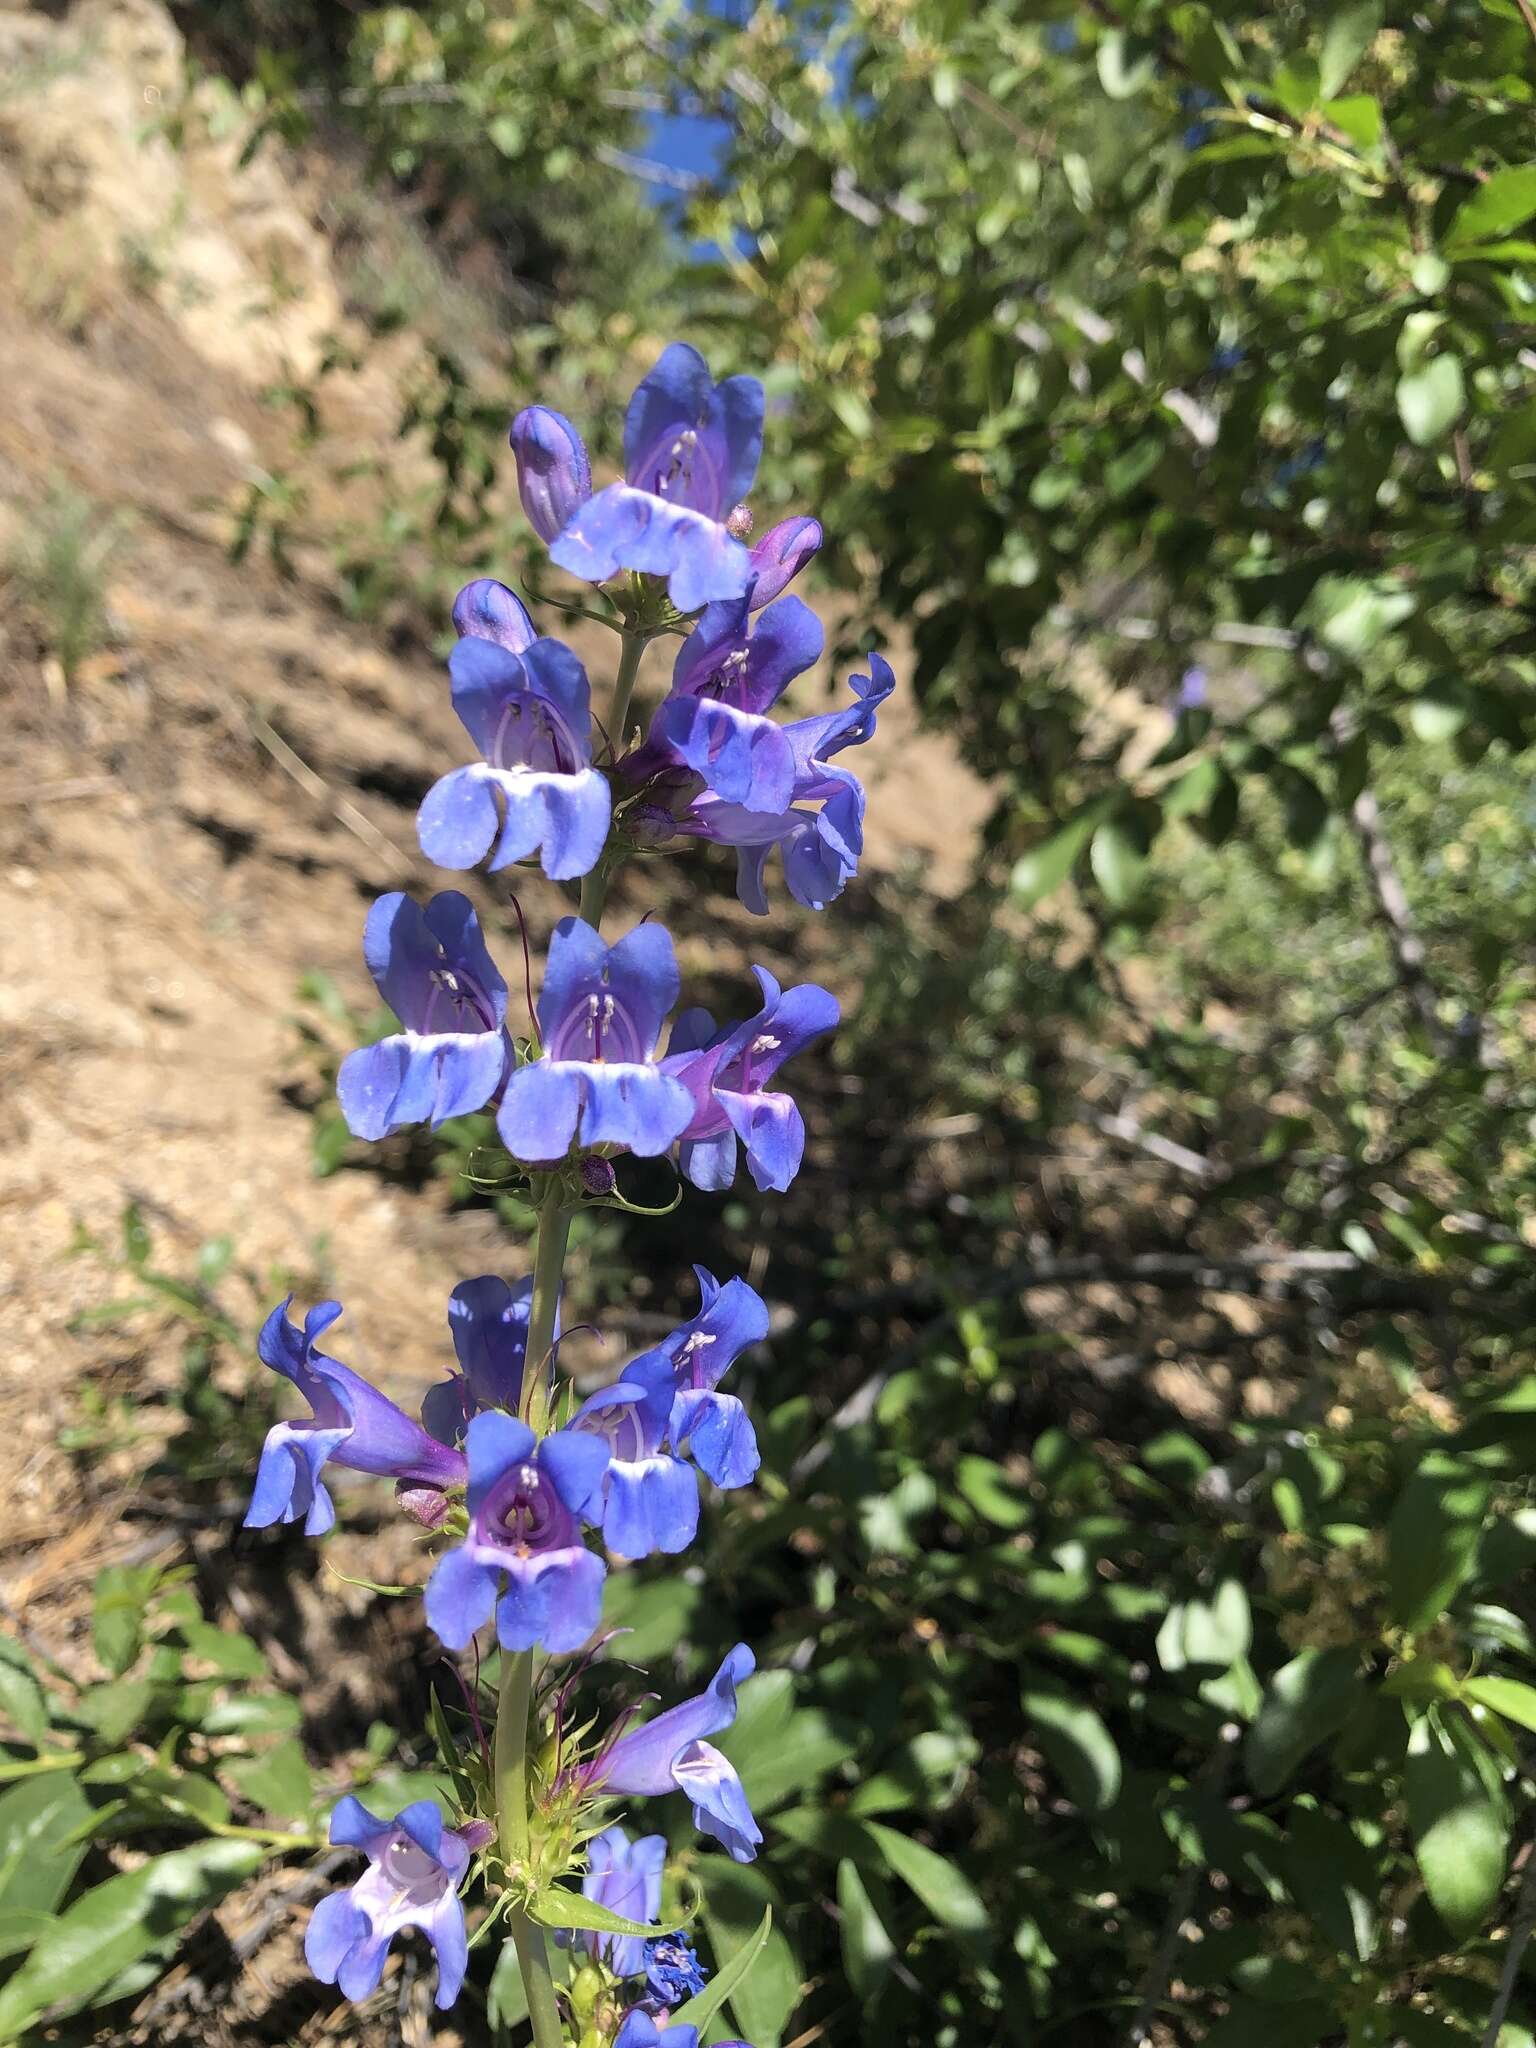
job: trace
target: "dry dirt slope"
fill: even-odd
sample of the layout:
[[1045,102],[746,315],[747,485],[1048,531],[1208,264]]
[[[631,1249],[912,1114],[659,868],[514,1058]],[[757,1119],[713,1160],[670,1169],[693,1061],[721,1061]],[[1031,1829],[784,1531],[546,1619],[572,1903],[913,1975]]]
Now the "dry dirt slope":
[[[0,584],[0,690],[7,739],[0,775],[0,1479],[12,1508],[0,1545],[0,1586],[39,1621],[71,1626],[88,1576],[126,1542],[112,1493],[75,1506],[68,1544],[56,1542],[59,1508],[79,1483],[55,1441],[97,1352],[64,1326],[106,1283],[90,1263],[59,1264],[76,1218],[107,1235],[126,1197],[137,1195],[183,1264],[206,1235],[228,1230],[251,1265],[325,1269],[350,1311],[351,1361],[407,1391],[438,1367],[446,1289],[492,1256],[485,1218],[450,1214],[361,1175],[317,1183],[309,1172],[309,1121],[281,1098],[298,973],[325,965],[360,1002],[367,992],[355,950],[364,903],[382,888],[429,884],[410,829],[414,792],[461,751],[439,668],[386,652],[330,603],[322,567],[295,584],[226,558],[231,504],[277,444],[261,388],[284,370],[304,370],[347,314],[310,202],[314,187],[266,153],[240,168],[238,135],[212,140],[195,120],[178,151],[154,125],[185,90],[181,41],[157,0],[82,0],[67,12],[0,3],[0,552],[36,527],[59,484],[132,515],[132,537],[107,591],[113,643],[64,691],[37,619]],[[898,712],[869,750],[877,864],[914,849],[957,877],[982,795]],[[382,368],[345,392],[352,432],[389,436],[394,393]],[[537,922],[565,907],[538,885],[524,892]]]

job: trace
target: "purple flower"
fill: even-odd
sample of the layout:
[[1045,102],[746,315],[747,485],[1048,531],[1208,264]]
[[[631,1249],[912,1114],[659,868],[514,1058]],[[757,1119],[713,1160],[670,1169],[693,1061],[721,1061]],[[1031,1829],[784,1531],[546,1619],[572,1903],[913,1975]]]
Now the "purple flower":
[[458,636],[488,640],[515,655],[522,655],[535,644],[539,636],[527,609],[513,592],[493,578],[475,579],[460,590],[452,607],[452,621]]
[[641,924],[611,948],[580,918],[565,918],[554,928],[537,1013],[544,1055],[511,1075],[497,1121],[502,1140],[514,1157],[533,1164],[562,1160],[578,1135],[583,1146],[614,1144],[642,1156],[658,1156],[676,1140],[693,1113],[693,1101],[681,1083],[661,1071],[653,1058],[663,1022],[676,1001],[680,983],[671,936],[657,924]]
[[696,1827],[720,1840],[735,1861],[753,1861],[761,1837],[734,1766],[704,1738],[731,1726],[736,1714],[736,1687],[754,1671],[755,1659],[745,1644],[738,1644],[729,1652],[706,1691],[616,1739],[583,1767],[581,1775],[588,1788],[606,1794],[657,1796],[676,1790],[690,1798]]
[[809,516],[797,515],[778,523],[761,537],[750,551],[751,607],[758,610],[775,599],[820,549],[823,543],[823,531],[818,521]]
[[767,857],[774,848],[781,850],[789,892],[809,909],[825,909],[856,872],[863,845],[864,790],[851,772],[831,765],[831,756],[872,736],[876,710],[894,688],[894,674],[881,655],[871,654],[871,674],[850,679],[858,702],[842,711],[792,723],[780,728],[795,757],[792,801],[779,812],[757,811],[708,791],[695,797],[673,828],[681,834],[736,846],[738,853],[738,897],[753,914],[767,915],[768,905],[764,882]]
[[592,496],[590,461],[583,439],[568,419],[550,408],[535,406],[522,410],[514,419],[508,436],[514,453],[521,503],[531,525],[546,544],[553,542],[579,507]]
[[528,1277],[511,1286],[498,1276],[486,1275],[460,1283],[451,1293],[448,1312],[449,1326],[460,1370],[429,1391],[422,1403],[423,1422],[434,1437],[446,1444],[459,1444],[473,1415],[486,1409],[516,1409],[520,1403],[524,1376],[525,1352],[533,1283]]
[[[662,1834],[647,1835],[632,1842],[622,1827],[614,1826],[595,1836],[588,1845],[588,1864],[582,1884],[582,1895],[635,1922],[654,1923],[660,1910],[667,1841]],[[637,1976],[645,1972],[648,1942],[644,1936],[626,1936],[583,1930],[573,1937],[575,1942],[606,1962],[617,1977]]]
[[770,1319],[761,1297],[742,1279],[733,1279],[723,1288],[703,1267],[694,1267],[701,1291],[700,1313],[627,1365],[619,1382],[586,1400],[570,1427],[601,1436],[609,1446],[610,1460],[602,1491],[602,1531],[609,1548],[629,1558],[684,1550],[697,1532],[698,1482],[684,1459],[691,1458],[716,1485],[730,1489],[750,1482],[760,1462],[753,1428],[739,1399],[714,1391],[741,1351],[766,1336]]
[[694,1109],[679,1146],[682,1171],[697,1187],[714,1191],[730,1187],[736,1169],[738,1141],[745,1147],[750,1172],[759,1190],[783,1192],[792,1182],[802,1160],[805,1137],[804,1121],[791,1097],[767,1086],[783,1063],[839,1022],[837,999],[814,983],[783,991],[766,968],[755,967],[764,1003],[756,1017],[717,1031],[707,1010],[688,1010],[677,1019],[662,1070],[687,1087]]
[[654,1937],[644,1943],[644,1969],[649,1997],[668,2010],[680,2005],[704,1988],[707,1973],[700,1964],[691,1941],[685,1933],[677,1932]]
[[338,1074],[337,1095],[348,1127],[356,1136],[375,1140],[412,1123],[428,1121],[433,1125],[483,1107],[500,1088],[509,1049],[502,1031],[508,988],[487,953],[477,918],[467,898],[455,891],[433,896],[424,909],[404,894],[392,893],[376,900],[365,923],[364,959],[380,992],[405,1028],[346,1057]]
[[[698,2048],[698,2029],[686,2024],[672,2024],[659,2031],[652,2015],[640,2007],[634,2007],[626,2014],[612,2044],[612,2048]],[[738,2044],[738,2048],[745,2048],[745,2044]]]
[[626,482],[613,484],[576,506],[550,549],[552,559],[574,575],[600,583],[624,568],[667,578],[671,601],[680,612],[692,612],[709,601],[742,595],[752,574],[748,550],[727,531],[726,520],[753,483],[761,451],[764,405],[762,386],[754,379],[739,375],[714,385],[705,359],[689,345],[674,342],[634,392],[625,419]]
[[329,1842],[363,1850],[369,1867],[353,1885],[323,1897],[312,1913],[305,1939],[305,1957],[318,1980],[337,1985],[348,2000],[361,2001],[378,1989],[389,1945],[396,1934],[412,1926],[427,1935],[438,1962],[437,2007],[446,2010],[457,1998],[468,1962],[464,1911],[456,1892],[470,1861],[470,1848],[459,1833],[446,1827],[435,1800],[414,1801],[386,1823],[349,1794],[334,1807]]
[[783,812],[794,797],[799,769],[792,731],[766,716],[792,680],[821,656],[824,631],[812,612],[795,597],[784,598],[752,620],[745,596],[709,605],[676,657],[671,692],[654,716],[647,741],[624,764],[625,775],[634,783],[673,767],[688,767],[714,796],[758,812]]
[[497,1640],[504,1649],[563,1651],[578,1648],[599,1624],[605,1564],[583,1544],[578,1516],[600,1488],[607,1461],[607,1447],[592,1437],[564,1430],[538,1441],[526,1423],[493,1410],[474,1416],[466,1431],[468,1529],[464,1542],[439,1560],[425,1589],[427,1623],[448,1647],[461,1650],[495,1610]]
[[266,1317],[257,1343],[260,1360],[295,1384],[313,1411],[307,1420],[275,1423],[266,1437],[244,1526],[257,1528],[304,1518],[306,1534],[321,1535],[335,1524],[334,1505],[319,1476],[327,1462],[440,1490],[463,1482],[467,1473],[463,1456],[435,1439],[356,1373],[315,1349],[319,1337],[342,1313],[341,1304],[326,1300],[307,1312],[302,1331],[287,1319],[291,1294]]
[[[591,766],[589,688],[585,670],[574,653],[557,640],[537,640],[520,650],[477,631],[459,641],[449,657],[453,705],[483,760],[449,772],[430,789],[418,813],[418,837],[427,857],[447,867],[470,868],[489,852],[492,872],[538,851],[544,871],[555,880],[585,875],[598,859],[608,832],[612,804],[607,779]],[[507,638],[519,637],[509,616]]]

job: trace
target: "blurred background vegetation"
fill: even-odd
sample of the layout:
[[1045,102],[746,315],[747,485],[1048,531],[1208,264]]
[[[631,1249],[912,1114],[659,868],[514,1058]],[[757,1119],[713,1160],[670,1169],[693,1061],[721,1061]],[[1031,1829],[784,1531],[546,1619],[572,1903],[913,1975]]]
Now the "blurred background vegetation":
[[[1536,18],[1526,0],[1211,9],[1194,0],[788,0],[751,7],[471,0],[409,8],[212,0],[179,6],[186,89],[158,101],[157,143],[227,137],[239,169],[318,164],[345,323],[264,386],[285,441],[220,507],[233,561],[326,594],[353,632],[411,658],[441,652],[452,590],[471,573],[549,580],[508,506],[507,417],[535,395],[579,418],[611,461],[622,396],[661,338],[682,334],[771,393],[759,523],[806,508],[828,528],[816,592],[843,672],[874,634],[977,809],[974,831],[942,778],[905,788],[924,829],[818,922],[744,930],[722,871],[657,863],[643,885],[730,1004],[718,943],[838,987],[849,1021],[799,1084],[814,1147],[789,1198],[691,1199],[665,1220],[609,1217],[584,1245],[579,1308],[670,1320],[694,1258],[763,1286],[776,1334],[745,1376],[766,1446],[761,1487],[710,1510],[703,1568],[631,1570],[611,1603],[636,1660],[694,1679],[740,1637],[762,1666],[730,1742],[769,1837],[750,1870],[694,1854],[717,1960],[774,1904],[778,1932],[726,2028],[765,2048],[966,2048],[1002,2041],[1072,2048],[1529,2048],[1536,2039],[1536,1671],[1536,1292],[1532,746],[1536,739]],[[296,1977],[271,2004],[226,1990],[308,1889],[308,1834],[339,1774],[420,1772],[423,1705],[453,1686],[423,1635],[356,1620],[378,1705],[347,1720],[306,1655],[307,1610],[271,1616],[300,1543],[229,1538],[268,1400],[246,1361],[266,1279],[216,1239],[183,1274],[135,1210],[75,1248],[120,1273],[90,1327],[177,1349],[156,1409],[91,1388],[66,1450],[132,1464],[138,1501],[211,1522],[222,1549],[113,1568],[96,1591],[93,1665],[61,1666],[27,1637],[0,1640],[0,1703],[16,1731],[0,1764],[0,2038],[333,2039],[329,1999]],[[486,1129],[354,1149],[329,1102],[336,1056],[378,1021],[351,1011],[353,931],[339,927],[299,989],[286,1099],[307,1118],[316,1175],[385,1182],[410,1215],[496,1214],[513,1271],[524,1217],[478,1171]],[[98,567],[128,544],[117,512],[59,494],[9,553],[5,602],[28,627],[59,718],[112,630]],[[456,2025],[467,2042],[519,2039],[519,1995],[483,1961]],[[405,336],[414,345],[368,440],[337,399]],[[365,2041],[422,2037],[410,1966],[354,2024]],[[285,1878],[243,1921],[198,1917],[260,1872]]]

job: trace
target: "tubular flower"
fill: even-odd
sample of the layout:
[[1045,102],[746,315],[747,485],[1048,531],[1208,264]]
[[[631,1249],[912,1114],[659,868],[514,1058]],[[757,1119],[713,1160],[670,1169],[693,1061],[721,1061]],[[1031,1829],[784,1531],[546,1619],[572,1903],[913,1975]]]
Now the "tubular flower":
[[[666,1837],[656,1833],[632,1841],[621,1826],[612,1826],[589,1842],[587,1870],[582,1883],[583,1896],[626,1918],[647,1923],[654,1922],[660,1910],[663,1873],[667,1850]],[[633,1977],[647,1972],[647,1938],[583,1930],[569,1938],[605,1962],[617,1977]]]
[[835,1027],[840,1013],[835,997],[815,984],[803,984],[784,992],[765,967],[754,967],[764,1004],[755,1018],[717,1030],[707,1010],[688,1010],[678,1017],[661,1069],[687,1087],[694,1112],[682,1135],[679,1157],[682,1171],[697,1188],[719,1190],[730,1186],[736,1170],[738,1142],[745,1147],[749,1170],[759,1190],[782,1192],[792,1183],[803,1157],[805,1130],[799,1110],[790,1096],[767,1086],[781,1065],[819,1036]]
[[820,523],[811,516],[797,515],[780,522],[766,532],[752,548],[750,557],[751,605],[755,611],[772,602],[821,548],[824,536]]
[[370,1866],[353,1885],[325,1896],[312,1913],[305,1939],[305,1956],[317,1979],[338,1986],[348,2000],[361,2001],[377,1989],[394,1935],[414,1926],[427,1936],[438,1961],[438,1983],[435,2002],[440,2010],[454,2005],[468,1965],[465,1914],[456,1892],[470,1861],[470,1848],[460,1834],[446,1827],[437,1803],[429,1799],[410,1804],[389,1821],[380,1820],[350,1794],[333,1809],[329,1842],[362,1850]]
[[508,1047],[502,1029],[507,1003],[507,986],[488,955],[477,918],[466,896],[452,891],[433,896],[424,908],[399,892],[385,895],[373,904],[365,925],[363,956],[377,987],[404,1029],[346,1056],[337,1080],[338,1099],[349,1129],[359,1138],[378,1139],[416,1122],[433,1124],[482,1108],[499,1089],[506,1068]]
[[577,1648],[598,1626],[606,1566],[583,1545],[578,1515],[601,1486],[608,1455],[605,1444],[565,1429],[538,1441],[527,1424],[496,1411],[473,1417],[466,1432],[468,1529],[464,1542],[440,1559],[426,1587],[426,1614],[429,1625],[449,1648],[462,1649],[495,1611],[497,1639],[503,1649],[565,1651]]
[[497,1276],[486,1275],[460,1283],[450,1295],[448,1321],[459,1369],[427,1393],[422,1404],[423,1421],[432,1435],[445,1444],[459,1444],[473,1415],[486,1409],[516,1409],[521,1398],[533,1284],[529,1277],[512,1286]]
[[453,705],[483,759],[443,776],[426,795],[418,815],[418,835],[425,854],[445,867],[468,869],[489,853],[492,872],[538,851],[545,873],[555,880],[584,876],[597,861],[609,831],[611,803],[608,781],[591,764],[588,676],[576,655],[557,640],[537,640],[518,650],[506,643],[517,636],[515,615],[481,596],[471,606],[499,628],[496,638],[474,632],[457,643],[449,659]]
[[738,1644],[729,1652],[706,1691],[616,1739],[581,1769],[588,1788],[605,1793],[657,1796],[681,1790],[691,1802],[695,1826],[720,1840],[735,1861],[752,1861],[762,1838],[733,1765],[704,1738],[731,1726],[736,1714],[736,1687],[754,1671],[755,1659],[745,1644]]
[[737,897],[754,915],[768,914],[764,877],[770,851],[781,850],[790,895],[810,909],[824,909],[856,874],[863,847],[864,790],[851,772],[831,765],[830,756],[873,735],[876,710],[894,688],[894,675],[881,655],[871,654],[871,674],[850,679],[858,702],[843,711],[792,723],[780,729],[794,752],[796,770],[790,803],[779,812],[762,812],[707,791],[694,797],[672,826],[679,834],[736,846],[738,857]]
[[763,387],[751,377],[735,376],[714,385],[705,359],[688,344],[672,343],[635,391],[625,415],[625,478],[578,504],[551,545],[551,559],[574,575],[600,583],[624,568],[667,578],[670,598],[678,611],[689,614],[712,600],[740,597],[752,574],[749,552],[726,528],[731,512],[751,487],[761,453],[764,407]]
[[709,605],[676,657],[670,694],[655,713],[647,741],[622,765],[631,782],[675,766],[692,769],[712,795],[756,812],[781,813],[793,800],[799,768],[790,731],[765,715],[796,676],[819,658],[825,641],[821,624],[799,598],[786,597],[751,620],[748,596]]
[[512,423],[509,438],[514,453],[521,503],[531,525],[546,545],[555,541],[575,512],[592,496],[590,461],[583,439],[569,420],[554,410],[538,405],[521,410]]
[[704,1267],[694,1268],[702,1293],[700,1312],[660,1344],[630,1362],[618,1383],[588,1398],[570,1426],[602,1436],[610,1447],[610,1461],[603,1487],[601,1524],[605,1543],[618,1554],[630,1558],[685,1549],[697,1531],[698,1481],[683,1459],[691,1458],[716,1485],[729,1489],[749,1483],[760,1463],[754,1431],[740,1400],[714,1391],[741,1351],[768,1334],[767,1306],[746,1282],[736,1277],[722,1287]]
[[257,1528],[304,1518],[306,1534],[321,1535],[335,1524],[334,1504],[319,1475],[328,1462],[438,1490],[464,1482],[467,1470],[462,1455],[435,1439],[351,1369],[317,1351],[318,1338],[343,1313],[339,1302],[323,1301],[306,1314],[302,1331],[287,1319],[291,1295],[268,1315],[257,1342],[260,1360],[292,1382],[311,1405],[310,1419],[275,1424],[266,1437],[244,1526]]
[[660,925],[641,924],[611,948],[580,918],[566,918],[554,929],[537,1014],[544,1055],[511,1075],[497,1122],[502,1140],[516,1159],[543,1164],[563,1158],[578,1135],[583,1146],[614,1144],[642,1156],[657,1156],[675,1142],[694,1111],[687,1089],[656,1065],[655,1050],[664,1020],[675,1003],[680,984],[671,936]]

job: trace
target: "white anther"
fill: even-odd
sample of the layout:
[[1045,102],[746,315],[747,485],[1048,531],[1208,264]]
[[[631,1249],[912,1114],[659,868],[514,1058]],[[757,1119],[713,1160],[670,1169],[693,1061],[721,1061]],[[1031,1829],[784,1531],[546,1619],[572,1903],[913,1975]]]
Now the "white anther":
[[779,1049],[782,1040],[765,1032],[754,1040],[751,1049],[753,1055]]

